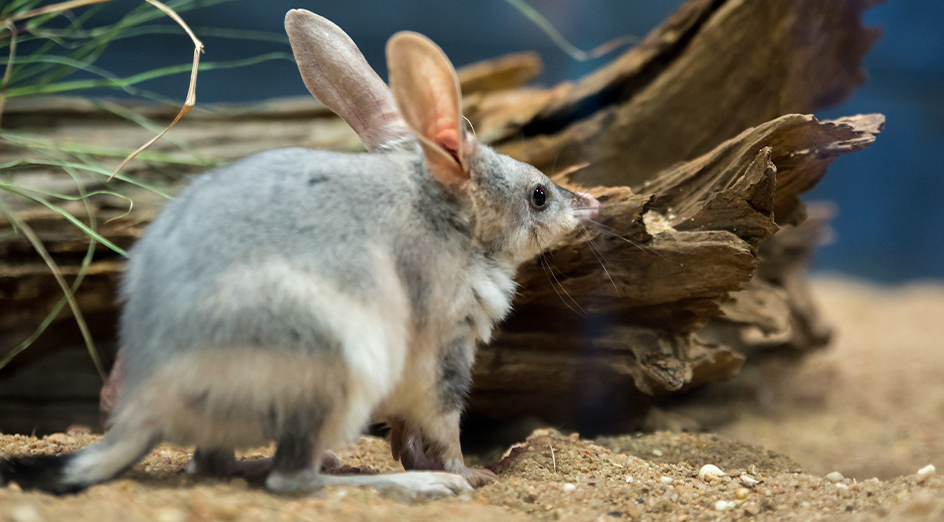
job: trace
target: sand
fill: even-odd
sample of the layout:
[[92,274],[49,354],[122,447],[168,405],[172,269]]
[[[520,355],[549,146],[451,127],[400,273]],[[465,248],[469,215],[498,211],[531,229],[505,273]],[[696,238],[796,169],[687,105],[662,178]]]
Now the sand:
[[[944,286],[931,284],[884,288],[844,279],[817,278],[816,293],[838,333],[831,349],[805,359],[791,371],[769,368],[770,389],[753,400],[733,405],[738,414],[710,434],[635,434],[591,440],[542,429],[511,449],[497,466],[499,482],[478,489],[465,498],[415,499],[405,492],[336,487],[305,496],[274,496],[242,479],[218,480],[195,478],[184,472],[190,457],[189,449],[162,445],[121,479],[61,498],[21,490],[16,486],[0,487],[0,520],[15,522],[64,520],[194,522],[208,520],[356,521],[361,520],[664,520],[679,521],[724,520],[944,520],[944,477],[938,472],[916,473],[931,462],[944,469]],[[98,436],[75,432],[37,438],[17,435],[0,435],[0,454],[54,454],[72,451],[94,441]],[[394,472],[401,468],[391,460],[385,441],[365,436],[357,445],[339,452],[342,464],[365,472]],[[726,475],[701,479],[696,476],[703,464],[717,465]],[[245,452],[243,459],[271,455],[272,447]]]
[[717,428],[716,432],[731,439],[749,441],[791,456],[808,472],[821,474],[836,470],[861,480],[873,477],[888,479],[910,473],[931,462],[944,471],[944,283],[927,282],[887,288],[847,278],[814,278],[814,292],[824,314],[836,329],[832,346],[803,360],[796,371],[784,372],[782,368],[768,368],[763,377],[769,388],[754,402],[743,405],[738,419]]

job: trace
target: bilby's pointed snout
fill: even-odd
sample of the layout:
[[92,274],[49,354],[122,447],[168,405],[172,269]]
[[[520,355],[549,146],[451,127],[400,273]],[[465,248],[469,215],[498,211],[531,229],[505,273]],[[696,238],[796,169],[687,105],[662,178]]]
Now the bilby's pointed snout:
[[574,192],[579,197],[583,204],[578,206],[575,213],[579,219],[585,221],[595,218],[599,213],[601,205],[598,200],[588,193],[580,192]]

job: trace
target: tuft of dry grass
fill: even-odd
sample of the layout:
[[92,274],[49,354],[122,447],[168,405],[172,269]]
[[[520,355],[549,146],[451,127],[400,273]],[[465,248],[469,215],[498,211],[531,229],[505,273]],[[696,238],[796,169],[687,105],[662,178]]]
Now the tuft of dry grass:
[[[0,8],[0,48],[9,47],[0,88],[0,126],[5,102],[8,98],[32,96],[105,87],[119,89],[138,96],[168,102],[156,94],[134,87],[138,83],[163,76],[190,72],[190,82],[185,100],[175,119],[166,127],[116,106],[113,112],[155,131],[156,135],[135,151],[105,150],[73,143],[58,143],[39,137],[0,128],[0,144],[24,150],[24,159],[0,166],[0,204],[9,221],[8,233],[24,235],[49,268],[65,295],[31,336],[0,357],[0,369],[29,346],[49,325],[66,304],[72,310],[96,367],[105,376],[94,344],[73,296],[85,275],[88,263],[84,265],[70,288],[55,262],[27,223],[18,217],[8,204],[16,198],[24,198],[46,207],[62,216],[89,237],[89,262],[98,243],[124,256],[124,251],[94,231],[94,217],[87,198],[103,194],[129,199],[109,183],[112,179],[148,188],[152,187],[119,173],[135,156],[151,162],[187,163],[206,167],[214,162],[194,156],[192,161],[176,155],[141,153],[173,128],[196,104],[196,84],[203,44],[179,13],[202,6],[231,0],[213,0],[209,2],[145,0],[113,25],[93,26],[94,15],[110,0],[75,0],[40,6],[41,0],[14,0]],[[126,35],[166,31],[165,27],[155,24],[162,16],[171,18],[195,44],[192,64],[157,69],[122,78],[93,65],[109,44]],[[37,166],[56,167],[74,178],[79,196],[49,193],[14,181],[12,173]],[[204,68],[237,67],[272,59],[287,59],[289,53],[271,53],[239,62],[204,64]],[[89,212],[87,222],[63,209],[56,200],[72,201],[81,199]],[[89,73],[101,79],[61,80],[75,72]],[[65,28],[57,28],[51,21],[64,15],[70,22]],[[85,190],[86,185],[97,185],[106,183],[107,190]],[[17,54],[28,41],[31,52],[24,57]],[[240,38],[239,31],[227,31],[226,38]],[[110,159],[117,156],[124,158],[116,168]],[[255,32],[247,37],[260,38]],[[186,144],[178,145],[187,152]]]

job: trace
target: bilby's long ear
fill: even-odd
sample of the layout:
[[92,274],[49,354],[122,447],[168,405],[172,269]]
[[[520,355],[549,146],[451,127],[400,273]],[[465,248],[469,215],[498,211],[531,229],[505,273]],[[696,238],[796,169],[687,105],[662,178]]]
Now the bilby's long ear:
[[285,18],[285,27],[293,52],[304,82],[309,91],[328,108],[337,114],[353,128],[369,150],[374,151],[411,134],[399,113],[389,88],[370,66],[355,44],[345,32],[328,20],[306,10],[296,9],[288,12]]
[[461,184],[470,178],[467,160],[472,144],[466,135],[461,109],[461,95],[458,79],[451,63],[441,49],[426,37],[412,32],[401,32],[394,35],[387,44],[387,60],[390,77],[390,86],[401,114],[420,141],[432,175],[441,182],[448,185]]

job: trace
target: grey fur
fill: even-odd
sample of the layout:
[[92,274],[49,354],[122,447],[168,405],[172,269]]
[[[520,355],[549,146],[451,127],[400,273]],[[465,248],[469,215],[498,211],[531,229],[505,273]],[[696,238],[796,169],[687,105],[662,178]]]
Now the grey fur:
[[460,338],[444,346],[440,353],[438,366],[439,370],[439,378],[437,384],[437,390],[440,396],[440,400],[445,411],[453,411],[460,410],[464,407],[465,401],[470,389],[472,380],[472,369],[474,361],[474,346],[465,338]]
[[[301,149],[282,149],[262,153],[201,176],[165,209],[130,253],[131,260],[121,293],[126,305],[121,320],[121,345],[134,348],[128,350],[128,386],[140,380],[139,370],[152,368],[158,360],[194,346],[241,344],[276,346],[296,350],[331,350],[338,346],[329,327],[318,323],[319,318],[302,314],[297,304],[269,292],[265,281],[227,281],[234,267],[248,268],[272,259],[285,260],[300,271],[316,273],[338,285],[339,291],[367,299],[374,286],[365,249],[368,243],[386,241],[374,220],[395,221],[404,195],[408,201],[410,188],[391,183],[390,171],[403,171],[409,156],[392,154],[356,155]],[[206,305],[208,300],[222,299],[234,306],[222,312]],[[326,182],[310,185],[308,181],[315,176],[327,178]],[[401,224],[407,211],[398,213]]]

